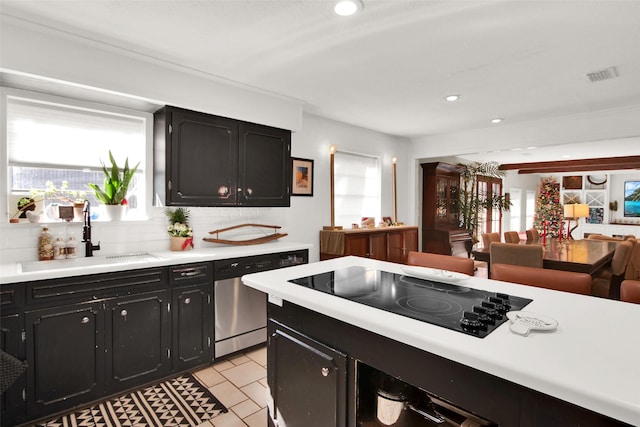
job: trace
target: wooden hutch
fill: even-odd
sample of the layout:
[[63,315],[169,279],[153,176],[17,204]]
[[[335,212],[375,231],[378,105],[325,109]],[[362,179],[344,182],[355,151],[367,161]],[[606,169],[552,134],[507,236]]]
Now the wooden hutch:
[[452,255],[455,247],[465,250],[469,257],[474,243],[469,233],[459,226],[460,170],[458,166],[440,162],[420,164],[423,170],[422,224],[422,251],[448,255]]

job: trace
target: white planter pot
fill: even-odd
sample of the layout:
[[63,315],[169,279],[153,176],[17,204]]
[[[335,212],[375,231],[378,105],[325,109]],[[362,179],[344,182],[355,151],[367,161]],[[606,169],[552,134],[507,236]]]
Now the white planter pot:
[[106,219],[112,221],[119,221],[123,220],[126,216],[127,210],[127,205],[104,205],[103,210],[105,214]]

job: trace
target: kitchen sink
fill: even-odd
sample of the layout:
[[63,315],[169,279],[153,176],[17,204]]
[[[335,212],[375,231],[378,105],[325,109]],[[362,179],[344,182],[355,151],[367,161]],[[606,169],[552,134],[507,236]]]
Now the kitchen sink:
[[87,257],[61,260],[41,261],[33,261],[18,263],[18,273],[22,273],[42,271],[87,267],[96,266],[122,264],[129,264],[147,262],[163,259],[162,258],[146,252],[137,252],[139,253],[118,254],[114,255]]

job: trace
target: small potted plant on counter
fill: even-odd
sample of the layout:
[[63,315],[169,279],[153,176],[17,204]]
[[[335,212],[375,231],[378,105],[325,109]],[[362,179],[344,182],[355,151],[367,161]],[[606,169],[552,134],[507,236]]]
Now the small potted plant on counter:
[[[130,183],[134,176],[140,163],[139,161],[133,168],[129,168],[128,161],[128,157],[125,161],[124,167],[121,172],[110,150],[109,156],[112,168],[108,169],[101,160],[103,170],[105,177],[102,189],[94,183],[89,183],[88,186],[93,189],[97,199],[105,205],[107,216],[112,220],[117,220],[122,219],[126,211],[126,197]],[[111,208],[116,205],[118,208]]]
[[167,230],[171,238],[170,247],[170,251],[180,251],[189,250],[194,247],[193,240],[193,231],[189,224],[190,210],[181,207],[174,210],[166,209],[165,212],[169,220],[169,225]]

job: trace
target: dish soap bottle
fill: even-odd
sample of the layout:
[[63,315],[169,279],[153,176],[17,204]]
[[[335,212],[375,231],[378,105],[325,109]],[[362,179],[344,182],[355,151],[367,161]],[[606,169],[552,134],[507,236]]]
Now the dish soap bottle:
[[40,261],[48,260],[52,260],[54,255],[54,250],[53,239],[51,234],[48,230],[48,226],[43,226],[42,231],[39,237],[38,244],[38,255]]

